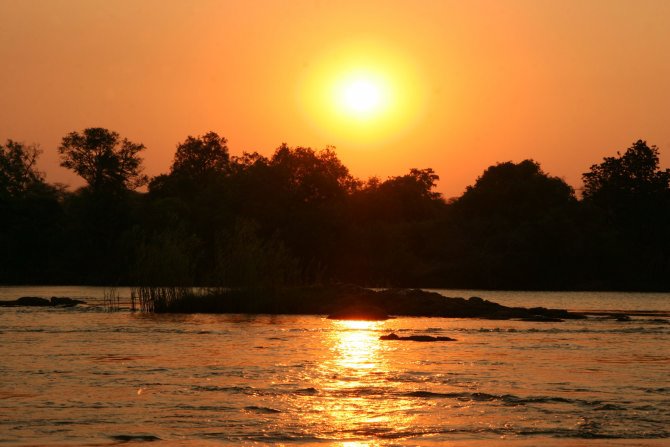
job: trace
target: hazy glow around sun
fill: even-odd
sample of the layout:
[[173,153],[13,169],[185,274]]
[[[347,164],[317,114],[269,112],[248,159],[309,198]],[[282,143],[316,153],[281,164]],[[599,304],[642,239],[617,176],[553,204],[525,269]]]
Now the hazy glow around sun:
[[396,137],[416,123],[422,109],[423,97],[422,83],[409,60],[387,47],[374,42],[352,42],[325,53],[311,64],[301,80],[300,95],[301,106],[309,121],[318,131],[326,136],[332,144],[361,145],[372,147]]

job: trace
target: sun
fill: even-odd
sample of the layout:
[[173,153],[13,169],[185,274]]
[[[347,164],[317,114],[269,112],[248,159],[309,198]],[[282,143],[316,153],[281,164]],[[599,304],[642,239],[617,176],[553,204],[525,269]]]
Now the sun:
[[360,69],[351,69],[341,74],[332,81],[330,105],[334,119],[350,126],[365,126],[368,130],[383,121],[393,110],[395,88],[387,75],[380,70]]
[[367,79],[357,79],[347,83],[342,89],[341,96],[342,106],[349,112],[359,115],[368,115],[378,110],[381,103],[381,89],[376,83]]
[[363,148],[383,147],[388,141],[399,137],[419,122],[425,98],[424,85],[410,57],[378,42],[357,40],[345,43],[316,57],[307,67],[299,81],[299,102],[307,122],[333,145]]
[[330,102],[334,115],[344,123],[348,123],[349,126],[356,125],[365,126],[368,130],[370,126],[377,126],[391,115],[397,98],[398,89],[391,81],[388,75],[379,70],[375,71],[368,69],[354,69],[342,74],[333,81],[332,97]]

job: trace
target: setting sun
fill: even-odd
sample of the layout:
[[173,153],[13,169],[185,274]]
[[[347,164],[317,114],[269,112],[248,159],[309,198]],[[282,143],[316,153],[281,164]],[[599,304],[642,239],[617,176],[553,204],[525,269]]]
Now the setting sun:
[[369,117],[380,111],[384,98],[379,85],[373,81],[366,79],[356,79],[346,83],[341,90],[338,95],[341,102],[341,106],[349,113],[355,114],[360,117]]
[[337,145],[375,147],[394,139],[403,132],[411,128],[421,114],[424,95],[419,77],[409,57],[375,42],[362,41],[345,44],[318,57],[300,84],[300,98],[301,106],[311,124],[331,143]]

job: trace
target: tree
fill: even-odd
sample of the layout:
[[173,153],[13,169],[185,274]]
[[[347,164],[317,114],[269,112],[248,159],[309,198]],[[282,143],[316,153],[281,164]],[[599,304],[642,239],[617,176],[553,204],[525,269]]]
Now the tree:
[[4,146],[0,144],[0,217],[0,282],[35,282],[55,279],[54,273],[58,269],[55,254],[63,252],[61,227],[62,221],[62,210],[60,200],[64,191],[44,182],[43,174],[36,169],[37,159],[41,151],[35,146],[8,140]]
[[641,203],[656,199],[667,194],[670,187],[670,169],[659,170],[659,149],[655,146],[648,146],[646,141],[638,140],[622,155],[618,152],[616,157],[605,157],[603,163],[592,165],[589,172],[583,174],[584,188],[583,194],[585,200],[607,209],[611,212],[616,213]]
[[358,196],[359,201],[357,215],[373,220],[385,220],[398,222],[407,221],[419,221],[434,218],[436,214],[444,204],[441,194],[434,191],[439,177],[431,168],[421,169],[411,168],[409,174],[392,177],[381,183],[374,181],[368,183],[367,188],[360,190]]
[[333,148],[329,147],[319,151],[303,147],[289,148],[286,144],[282,144],[275,152],[269,163],[270,168],[276,175],[281,189],[295,200],[304,203],[322,203],[343,198],[357,187],[358,183],[350,174],[347,168],[340,161]]
[[590,251],[595,259],[592,263],[598,270],[599,279],[611,287],[632,289],[652,289],[667,288],[670,276],[670,180],[670,169],[659,169],[659,149],[655,146],[648,146],[644,140],[638,140],[622,155],[618,152],[616,157],[605,157],[602,163],[591,166],[590,171],[583,174],[585,211],[589,213],[588,220],[591,246]]
[[519,163],[506,162],[489,167],[466,192],[451,205],[444,231],[443,256],[446,267],[445,277],[451,277],[458,286],[498,288],[545,288],[568,287],[574,277],[575,261],[578,257],[579,238],[575,222],[577,205],[573,189],[560,178],[550,176],[543,172],[538,163],[532,160],[525,160]]
[[497,164],[486,169],[484,173],[476,180],[475,185],[466,187],[466,191],[455,203],[455,207],[461,212],[472,218],[486,216],[492,222],[496,220],[514,223],[535,219],[553,209],[562,209],[576,202],[573,188],[560,178],[547,175],[535,160],[525,160],[519,163],[507,162]]
[[26,145],[22,143],[8,140],[5,146],[0,145],[0,197],[17,197],[38,186],[44,185],[43,174],[37,170],[36,165],[37,159],[41,151],[35,145]]
[[227,140],[214,132],[209,132],[206,134],[198,137],[188,136],[186,140],[178,145],[177,149],[171,169],[171,173],[195,179],[198,179],[206,175],[213,173],[224,174],[227,170],[229,166],[229,154],[227,146]]
[[87,128],[82,133],[72,132],[64,137],[58,150],[61,155],[61,166],[72,170],[86,180],[89,186],[94,192],[107,191],[132,190],[146,184],[148,179],[142,172],[142,160],[138,155],[146,147],[142,144],[134,143],[125,138],[121,139],[118,133],[102,128]]

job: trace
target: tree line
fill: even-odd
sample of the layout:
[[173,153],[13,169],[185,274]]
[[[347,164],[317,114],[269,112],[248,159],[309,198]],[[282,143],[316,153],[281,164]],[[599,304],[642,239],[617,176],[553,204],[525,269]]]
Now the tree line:
[[331,147],[320,150],[282,145],[269,157],[256,153],[230,154],[226,139],[213,132],[187,138],[178,144],[169,172],[150,178],[143,173],[141,152],[146,148],[104,128],[90,128],[64,136],[58,149],[62,165],[82,177],[87,185],[74,191],[47,182],[35,166],[40,153],[36,146],[10,140],[0,147],[0,284],[77,284],[175,286],[270,287],[336,282],[354,283],[367,286],[568,290],[573,289],[670,290],[670,170],[659,169],[659,149],[639,139],[622,154],[606,158],[583,174],[584,189],[580,198],[566,181],[545,173],[537,161],[505,162],[488,167],[461,196],[447,201],[435,189],[439,176],[431,169],[410,169],[406,175],[363,180],[353,177]]

